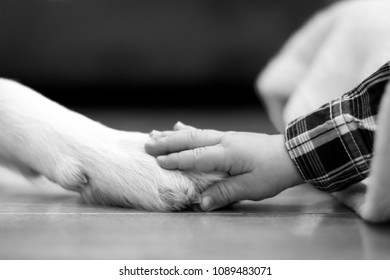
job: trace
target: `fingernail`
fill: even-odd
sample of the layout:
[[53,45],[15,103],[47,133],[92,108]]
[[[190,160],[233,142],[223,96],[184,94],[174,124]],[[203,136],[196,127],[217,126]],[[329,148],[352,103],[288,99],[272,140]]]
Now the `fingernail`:
[[200,205],[202,210],[204,211],[208,211],[212,210],[213,204],[213,199],[209,196],[207,196],[202,198],[202,201]]
[[158,156],[157,159],[158,161],[162,161],[166,160],[167,156]]
[[152,138],[151,138],[147,140],[145,144],[145,148],[148,153],[153,153],[155,145],[156,145],[157,141],[156,139]]
[[162,133],[160,131],[156,130],[152,130],[149,135],[150,137],[155,139],[161,137],[162,135]]

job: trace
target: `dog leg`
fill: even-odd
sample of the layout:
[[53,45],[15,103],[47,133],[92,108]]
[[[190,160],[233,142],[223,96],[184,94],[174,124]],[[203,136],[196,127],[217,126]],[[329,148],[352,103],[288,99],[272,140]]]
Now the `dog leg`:
[[154,157],[147,154],[144,150],[145,143],[148,139],[148,135],[142,133],[118,131],[102,125],[67,109],[30,89],[15,82],[2,79],[0,83],[0,148],[0,158],[2,162],[17,169],[27,176],[43,176],[67,189],[79,192],[85,201],[99,204],[138,208],[159,211],[169,211],[183,209],[192,203],[200,192],[213,182],[222,178],[221,174],[206,174],[165,170],[159,167]]

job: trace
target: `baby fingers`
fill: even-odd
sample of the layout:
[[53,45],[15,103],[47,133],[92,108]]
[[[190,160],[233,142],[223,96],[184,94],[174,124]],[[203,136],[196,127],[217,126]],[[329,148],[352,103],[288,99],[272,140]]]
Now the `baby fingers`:
[[[179,152],[186,150],[204,147],[218,145],[223,135],[223,133],[219,131],[211,130],[199,130],[187,129],[185,130],[174,131],[166,132],[161,132],[161,136],[152,138],[145,144],[145,148],[148,153],[154,155],[162,155]],[[157,135],[159,133],[153,132]]]
[[161,167],[168,169],[173,169],[188,170],[192,169],[194,170],[206,172],[211,171],[224,171],[226,168],[225,164],[226,160],[225,151],[222,145],[216,145],[214,146],[202,147],[170,154],[165,156],[160,156],[156,158]]

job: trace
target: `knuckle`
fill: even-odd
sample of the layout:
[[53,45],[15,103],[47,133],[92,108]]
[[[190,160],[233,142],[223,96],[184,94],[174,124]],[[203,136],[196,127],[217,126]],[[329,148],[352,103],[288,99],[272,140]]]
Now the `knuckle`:
[[195,141],[197,137],[197,131],[195,130],[189,130],[188,133],[188,137],[190,141]]
[[193,159],[194,165],[196,169],[200,170],[204,169],[204,161],[202,160],[204,155],[207,151],[207,148],[203,147],[198,148],[194,149],[192,155],[193,155]]
[[204,147],[201,147],[193,149],[193,155],[195,159],[197,159],[201,157],[206,151],[206,148]]

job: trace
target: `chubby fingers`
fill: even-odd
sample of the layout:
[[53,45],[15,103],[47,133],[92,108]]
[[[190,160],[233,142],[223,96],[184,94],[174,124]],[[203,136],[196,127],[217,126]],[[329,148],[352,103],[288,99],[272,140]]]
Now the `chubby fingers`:
[[173,153],[168,155],[158,156],[157,160],[160,166],[167,169],[175,169],[186,170],[191,169],[205,172],[208,171],[225,171],[229,168],[226,165],[226,157],[225,150],[222,145],[217,145],[212,146],[201,147],[189,150],[182,151],[177,153]]
[[163,138],[161,137],[169,136],[177,132],[178,131],[192,130],[196,130],[198,129],[194,127],[189,125],[183,124],[183,123],[179,121],[173,126],[173,130],[164,131],[160,131],[154,130],[149,133],[149,136],[154,139]]
[[157,137],[152,138],[145,144],[145,148],[148,153],[152,155],[164,155],[172,153],[180,152],[186,150],[209,146],[213,146],[219,144],[223,134],[222,132],[213,130],[205,130],[186,129],[182,130],[176,131],[163,132]]
[[160,131],[154,130],[149,133],[149,136],[154,139],[163,138],[161,137],[169,136],[177,132],[177,131],[190,130],[196,130],[198,129],[192,126],[188,125],[187,125],[179,121],[173,126],[173,130],[164,131]]

